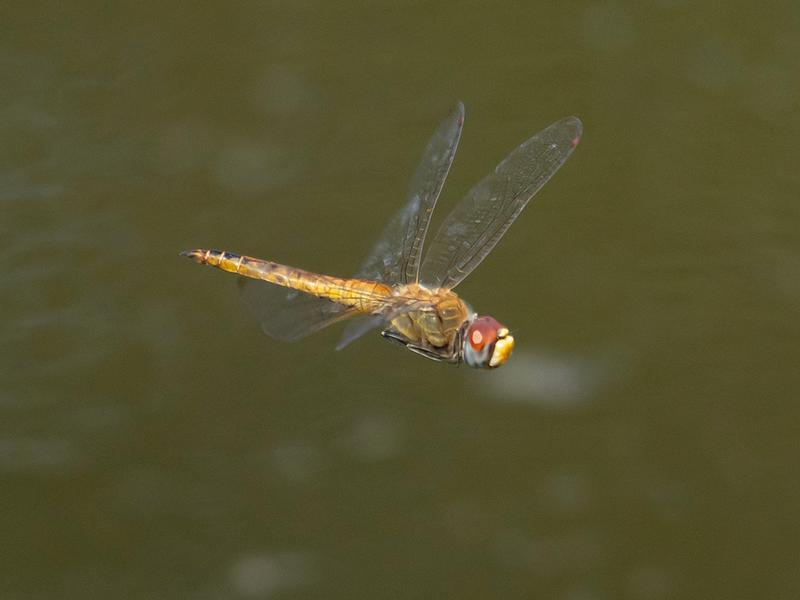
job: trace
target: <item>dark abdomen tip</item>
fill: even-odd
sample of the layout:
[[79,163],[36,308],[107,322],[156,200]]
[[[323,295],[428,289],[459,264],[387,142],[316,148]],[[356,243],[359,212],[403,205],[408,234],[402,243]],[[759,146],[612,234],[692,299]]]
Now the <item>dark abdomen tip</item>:
[[205,263],[206,261],[207,251],[203,249],[196,249],[194,250],[187,250],[180,252],[180,256],[183,256],[191,259],[198,263]]

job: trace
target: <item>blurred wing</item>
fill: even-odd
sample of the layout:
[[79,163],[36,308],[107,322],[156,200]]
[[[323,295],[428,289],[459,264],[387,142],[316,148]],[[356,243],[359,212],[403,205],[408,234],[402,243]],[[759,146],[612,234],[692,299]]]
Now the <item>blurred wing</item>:
[[423,243],[433,210],[450,168],[456,151],[464,121],[464,108],[462,103],[458,103],[448,116],[440,123],[429,142],[411,181],[406,204],[389,222],[372,251],[354,277],[393,284],[417,282]]
[[[440,123],[430,140],[410,183],[407,202],[399,212],[390,220],[370,253],[354,277],[393,284],[418,282],[423,243],[427,232],[431,216],[456,152],[464,121],[464,106],[460,101],[446,118]],[[382,318],[367,317],[355,320],[346,327],[336,349],[341,349],[362,335],[384,323]]]
[[519,146],[486,177],[468,192],[466,196],[446,218],[430,245],[421,269],[421,279],[424,284],[433,287],[453,288],[472,272],[495,246],[530,200],[568,158],[579,142],[582,132],[582,122],[576,117],[568,117],[551,125]]
[[239,282],[242,298],[245,304],[260,324],[263,331],[271,337],[279,340],[293,342],[309,335],[329,325],[357,314],[355,310],[328,300],[262,281],[240,277]]
[[368,332],[385,324],[386,320],[383,316],[364,315],[355,318],[348,323],[343,332],[340,340],[336,347],[336,350],[341,350],[360,337]]

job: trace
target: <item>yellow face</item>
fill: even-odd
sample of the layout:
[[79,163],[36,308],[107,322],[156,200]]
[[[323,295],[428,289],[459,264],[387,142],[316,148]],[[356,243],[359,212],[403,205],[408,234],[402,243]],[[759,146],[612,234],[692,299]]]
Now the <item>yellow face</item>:
[[509,332],[507,328],[503,328],[497,331],[497,340],[495,344],[489,364],[490,369],[500,366],[506,362],[513,352],[514,344],[514,338]]

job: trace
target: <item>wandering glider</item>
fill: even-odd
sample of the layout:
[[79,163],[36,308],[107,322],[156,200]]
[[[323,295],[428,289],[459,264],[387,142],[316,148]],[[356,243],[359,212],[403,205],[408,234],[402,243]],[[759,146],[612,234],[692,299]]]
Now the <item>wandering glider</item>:
[[528,203],[578,146],[582,132],[581,120],[571,116],[550,125],[517,147],[488,175],[473,187],[447,216],[422,255],[430,219],[453,160],[461,134],[465,109],[460,102],[436,129],[411,180],[407,202],[389,222],[369,256],[353,279],[324,275],[222,250],[196,249],[180,253],[198,262],[240,275],[244,299],[268,335],[279,340],[294,341],[336,322],[351,318],[336,349],[340,349],[373,328],[382,327],[381,336],[429,359],[451,363],[465,363],[474,368],[494,368],[506,363],[515,345],[509,329],[491,316],[478,316],[453,290],[488,255]]

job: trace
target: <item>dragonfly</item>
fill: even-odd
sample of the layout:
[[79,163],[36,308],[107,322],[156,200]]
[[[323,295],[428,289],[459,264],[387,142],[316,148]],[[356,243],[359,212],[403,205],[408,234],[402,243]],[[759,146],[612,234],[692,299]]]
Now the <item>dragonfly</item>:
[[454,158],[464,123],[464,105],[460,102],[436,128],[411,179],[406,204],[393,216],[356,274],[351,279],[321,274],[223,250],[199,248],[180,253],[196,262],[239,275],[243,298],[266,334],[280,341],[296,341],[339,321],[349,320],[336,349],[341,349],[371,330],[380,328],[382,337],[428,359],[491,370],[506,363],[516,345],[510,329],[492,317],[478,314],[452,290],[475,269],[494,248],[531,199],[567,160],[582,138],[582,122],[574,116],[557,121],[516,147],[492,172],[471,188],[444,220],[431,241],[426,241],[431,217]]

